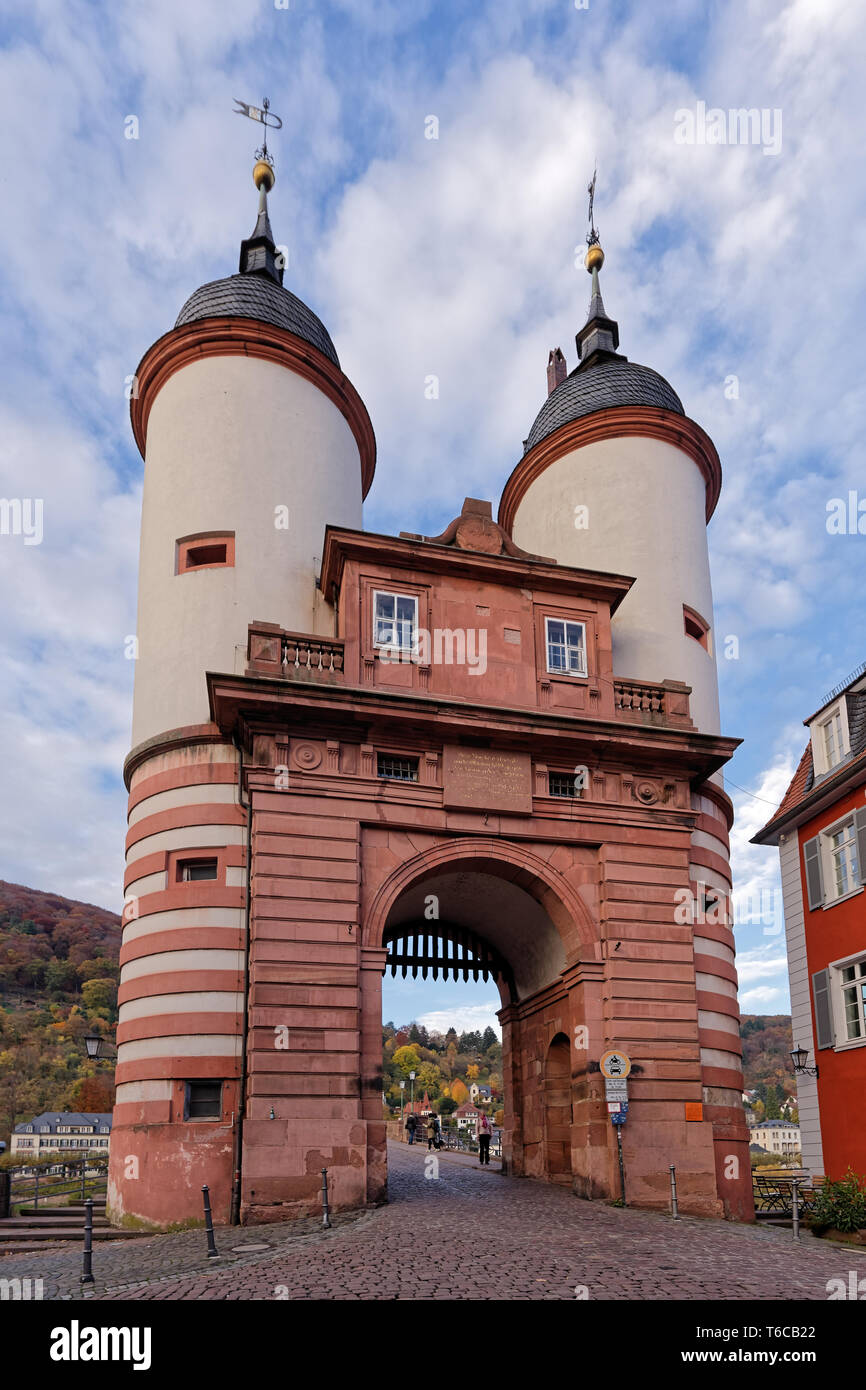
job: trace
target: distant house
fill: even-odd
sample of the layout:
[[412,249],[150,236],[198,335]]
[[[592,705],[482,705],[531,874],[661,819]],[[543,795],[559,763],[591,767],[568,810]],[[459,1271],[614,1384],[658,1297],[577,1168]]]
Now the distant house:
[[12,1132],[10,1154],[19,1155],[22,1161],[57,1153],[58,1159],[71,1155],[69,1151],[85,1151],[104,1150],[107,1156],[112,1122],[112,1113],[82,1113],[46,1112],[31,1120],[17,1124]]
[[433,1113],[433,1106],[426,1091],[425,1091],[422,1099],[414,1101],[414,1103],[407,1101],[403,1107],[402,1112],[404,1119],[411,1113],[413,1113],[420,1117],[426,1117]]
[[475,1123],[481,1112],[475,1104],[471,1101],[467,1101],[453,1112],[453,1117],[459,1130],[465,1129],[470,1127],[474,1130]]
[[801,1152],[801,1138],[799,1126],[790,1121],[780,1120],[766,1120],[750,1126],[750,1139],[754,1145],[756,1141],[765,1151],[775,1154],[796,1154]]
[[469,1086],[469,1094],[471,1101],[477,1104],[487,1104],[491,1102],[492,1098],[492,1091],[490,1085],[481,1085],[473,1081]]

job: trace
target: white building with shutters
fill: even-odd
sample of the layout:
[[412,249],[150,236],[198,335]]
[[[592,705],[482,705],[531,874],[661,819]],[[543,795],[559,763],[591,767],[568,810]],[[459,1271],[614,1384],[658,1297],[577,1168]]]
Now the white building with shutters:
[[805,1070],[797,1076],[803,1164],[814,1173],[840,1179],[849,1168],[866,1175],[866,953],[866,667],[865,663],[829,694],[820,708],[805,721],[810,736],[796,773],[774,817],[754,839],[754,843],[779,846],[795,1046],[806,1050]]

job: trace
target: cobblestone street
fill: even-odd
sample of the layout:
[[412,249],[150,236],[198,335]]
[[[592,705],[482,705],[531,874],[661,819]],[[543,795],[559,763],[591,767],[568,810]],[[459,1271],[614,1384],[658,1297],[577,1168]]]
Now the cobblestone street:
[[[391,1202],[378,1210],[336,1216],[333,1230],[323,1231],[317,1221],[216,1230],[220,1260],[207,1261],[202,1230],[107,1244],[93,1249],[96,1299],[448,1299],[573,1300],[580,1285],[589,1299],[708,1299],[827,1300],[827,1280],[847,1277],[851,1268],[866,1277],[866,1254],[822,1243],[805,1233],[800,1248],[793,1244],[790,1230],[689,1219],[674,1223],[668,1216],[577,1200],[568,1190],[511,1178],[450,1155],[441,1157],[438,1179],[425,1178],[426,1148],[389,1144]],[[54,1246],[32,1255],[6,1256],[0,1263],[0,1278],[43,1278],[46,1298],[80,1298],[81,1248]]]

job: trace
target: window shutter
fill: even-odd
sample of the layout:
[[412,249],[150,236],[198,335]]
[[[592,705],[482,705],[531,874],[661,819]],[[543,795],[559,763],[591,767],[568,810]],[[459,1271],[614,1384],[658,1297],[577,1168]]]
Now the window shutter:
[[812,980],[814,1007],[816,1026],[816,1049],[824,1049],[833,1047],[835,1041],[830,992],[829,970],[825,969],[812,975]]
[[866,808],[859,808],[855,810],[854,819],[857,847],[860,882],[866,884]]
[[808,900],[808,905],[811,910],[822,906],[824,901],[823,875],[820,848],[820,836],[817,836],[805,843],[803,851],[806,873]]

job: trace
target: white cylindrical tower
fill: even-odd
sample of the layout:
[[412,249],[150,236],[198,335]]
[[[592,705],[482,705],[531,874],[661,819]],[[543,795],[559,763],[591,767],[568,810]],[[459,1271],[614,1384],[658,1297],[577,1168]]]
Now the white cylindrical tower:
[[592,296],[587,322],[576,338],[580,365],[553,388],[530,430],[523,457],[505,486],[498,518],[521,548],[579,567],[609,570],[634,576],[636,583],[613,617],[612,628],[614,669],[617,676],[657,683],[670,677],[692,686],[691,716],[699,730],[709,733],[719,732],[718,686],[713,649],[712,605],[706,525],[718,498],[722,472],[713,442],[685,413],[677,395],[661,375],[618,354],[618,326],[605,312],[597,277],[604,253],[594,244],[586,258],[592,273]]
[[248,622],[259,618],[299,632],[330,634],[333,614],[323,611],[315,582],[325,523],[360,528],[362,499],[372,482],[376,446],[366,409],[340,368],[331,339],[316,315],[282,285],[283,273],[267,216],[267,178],[261,178],[259,216],[252,236],[242,244],[239,274],[200,287],[183,306],[173,330],[154,343],[139,366],[131,412],[134,432],[145,461],[139,580],[138,647],[134,700],[133,747],[167,730],[208,720],[208,701],[202,671],[239,672],[245,667]]
[[[690,714],[698,733],[716,735],[720,727],[707,530],[721,488],[721,466],[712,440],[685,413],[677,395],[663,376],[620,355],[618,325],[606,315],[597,275],[605,258],[593,232],[585,263],[592,276],[592,295],[586,323],[576,337],[579,365],[567,377],[561,353],[552,353],[548,371],[549,394],[525,442],[524,455],[505,485],[498,520],[521,548],[573,566],[632,575],[636,581],[612,619],[613,676],[657,684],[669,678],[691,686]],[[733,1136],[745,1136],[741,1102],[742,1074],[734,942],[730,921],[729,833],[733,812],[719,773],[691,794],[695,825],[691,834],[689,878],[693,906],[696,1003],[705,1114],[713,1123],[719,1172]]]
[[255,230],[242,244],[239,273],[199,288],[183,306],[174,328],[148,349],[137,371],[131,407],[132,428],[145,461],[132,750],[126,764],[129,804],[116,1095],[108,1203],[115,1219],[161,1226],[196,1218],[201,1183],[208,1182],[216,1219],[228,1220],[237,1155],[246,1000],[247,814],[238,794],[238,754],[211,721],[206,673],[244,671],[249,623],[265,620],[297,633],[331,634],[335,617],[316,587],[325,524],[358,527],[375,465],[375,439],[365,407],[341,369],[330,337],[317,316],[286,288],[268,217],[267,194],[274,182],[271,165],[261,159],[254,172],[260,203]]

